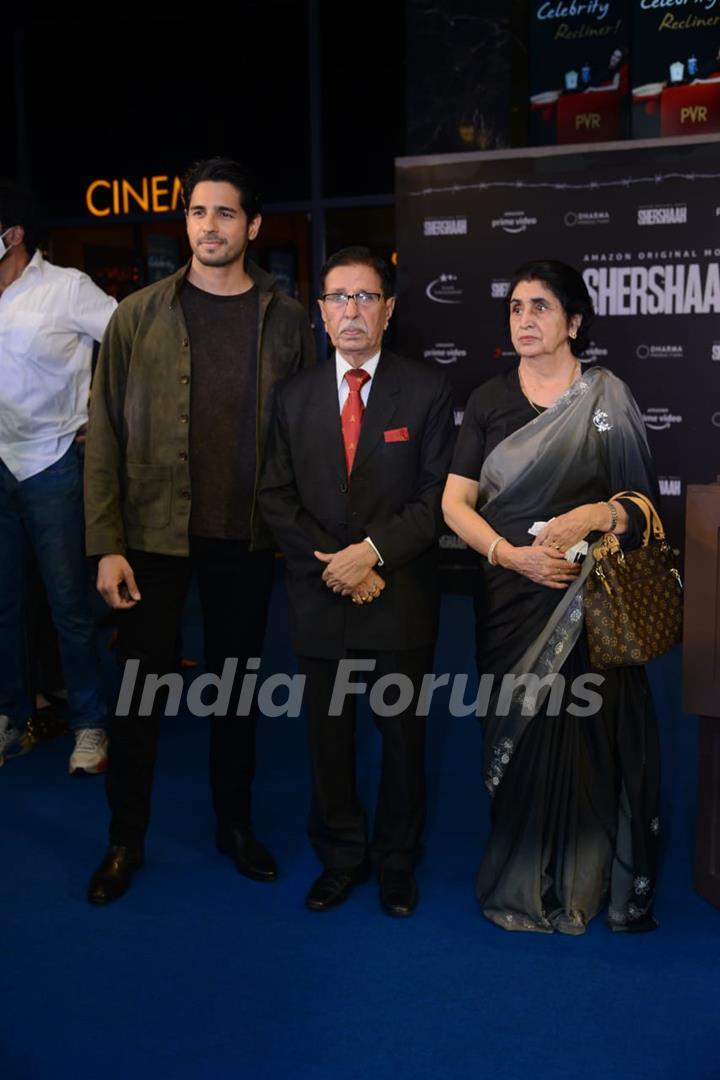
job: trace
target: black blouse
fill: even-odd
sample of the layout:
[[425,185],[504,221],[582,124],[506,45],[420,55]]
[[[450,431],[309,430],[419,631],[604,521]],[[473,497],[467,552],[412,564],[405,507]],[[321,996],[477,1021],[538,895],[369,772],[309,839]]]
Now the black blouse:
[[507,372],[494,377],[475,389],[468,400],[462,425],[457,440],[449,472],[477,481],[484,461],[491,451],[508,436],[531,421],[538,414],[531,406],[520,388],[517,368],[513,368]]

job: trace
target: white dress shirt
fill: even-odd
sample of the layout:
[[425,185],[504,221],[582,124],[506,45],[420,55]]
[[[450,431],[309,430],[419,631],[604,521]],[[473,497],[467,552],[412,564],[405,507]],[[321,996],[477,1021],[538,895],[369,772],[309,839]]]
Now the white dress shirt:
[[[335,356],[339,403],[339,409],[341,413],[349,392],[348,382],[344,377],[346,371],[357,369],[345,359],[337,349]],[[363,405],[367,407],[373,379],[380,356],[379,350],[374,356],[360,366],[371,378],[363,384],[360,392]]]
[[93,283],[87,275],[75,269],[57,267],[45,261],[38,249],[19,278],[0,294],[0,458],[19,482],[34,476],[61,458],[86,420],[91,371],[93,339],[99,342],[118,303]]
[[[341,414],[349,393],[348,383],[344,376],[347,370],[358,370],[344,358],[337,349],[335,355],[339,405],[339,410]],[[362,386],[360,392],[363,404],[366,408],[380,355],[379,350],[374,356],[360,366],[362,370],[366,371],[370,377]],[[372,548],[378,557],[378,566],[383,566],[383,558],[371,538],[367,536],[365,540]]]

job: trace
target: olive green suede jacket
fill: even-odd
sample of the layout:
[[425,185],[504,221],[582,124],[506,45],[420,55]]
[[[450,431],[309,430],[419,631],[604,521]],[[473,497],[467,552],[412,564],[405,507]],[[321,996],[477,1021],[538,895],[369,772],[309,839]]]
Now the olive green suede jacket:
[[[189,553],[188,532],[191,501],[189,454],[189,422],[192,373],[189,337],[178,294],[190,264],[178,272],[125,298],[116,310],[104,335],[92,389],[85,459],[86,550],[88,555],[125,554],[129,548],[181,557]],[[309,323],[303,307],[280,290],[270,275],[249,262],[247,268],[259,290],[258,361],[257,365],[256,488],[268,426],[273,384],[315,361],[315,349]],[[251,513],[251,545],[254,549],[272,546],[271,536],[260,516],[254,492]]]

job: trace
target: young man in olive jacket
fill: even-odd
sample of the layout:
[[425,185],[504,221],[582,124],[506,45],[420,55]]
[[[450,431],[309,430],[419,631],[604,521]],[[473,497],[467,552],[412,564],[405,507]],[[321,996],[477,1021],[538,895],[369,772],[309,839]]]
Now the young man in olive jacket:
[[[227,658],[237,658],[240,673],[248,657],[261,655],[273,569],[270,538],[256,507],[256,490],[274,383],[313,361],[313,344],[308,320],[300,304],[281,293],[270,276],[246,261],[247,244],[257,236],[261,223],[259,198],[250,175],[232,160],[214,158],[191,167],[183,183],[191,261],[181,271],[126,298],[112,319],[102,345],[93,390],[86,453],[86,521],[88,554],[99,556],[97,588],[118,615],[118,647],[121,664],[136,660],[132,698],[116,710],[111,737],[106,789],[111,810],[110,847],[90,882],[89,901],[101,905],[121,897],[142,862],[160,720],[157,698],[150,717],[140,703],[146,675],[165,675],[176,666],[176,645],[183,606],[192,575],[196,573],[203,613],[206,670],[220,676]],[[236,716],[237,692],[233,693],[225,713],[210,718],[209,774],[217,823],[216,844],[245,876],[264,882],[278,876],[272,856],[251,832],[251,788],[255,763],[255,715]]]

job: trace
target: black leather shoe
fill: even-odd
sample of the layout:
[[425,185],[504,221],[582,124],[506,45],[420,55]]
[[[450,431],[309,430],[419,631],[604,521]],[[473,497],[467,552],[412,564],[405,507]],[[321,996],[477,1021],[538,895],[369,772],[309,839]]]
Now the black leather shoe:
[[399,869],[383,869],[380,875],[380,900],[383,908],[389,915],[404,917],[409,916],[414,910],[417,904],[418,894],[416,882],[411,871]]
[[143,850],[120,845],[112,845],[108,850],[101,863],[92,876],[88,890],[88,899],[90,903],[100,905],[108,904],[120,898],[130,887],[133,872],[143,866]]
[[360,868],[346,870],[342,869],[325,869],[310,888],[306,898],[306,905],[310,910],[321,911],[327,910],[340,905],[346,901],[355,885],[367,880],[370,868],[363,864]]
[[266,847],[258,841],[251,829],[237,828],[219,829],[217,833],[217,848],[219,852],[228,856],[232,859],[239,873],[255,881],[266,882],[277,880],[278,874],[277,866],[273,857]]

